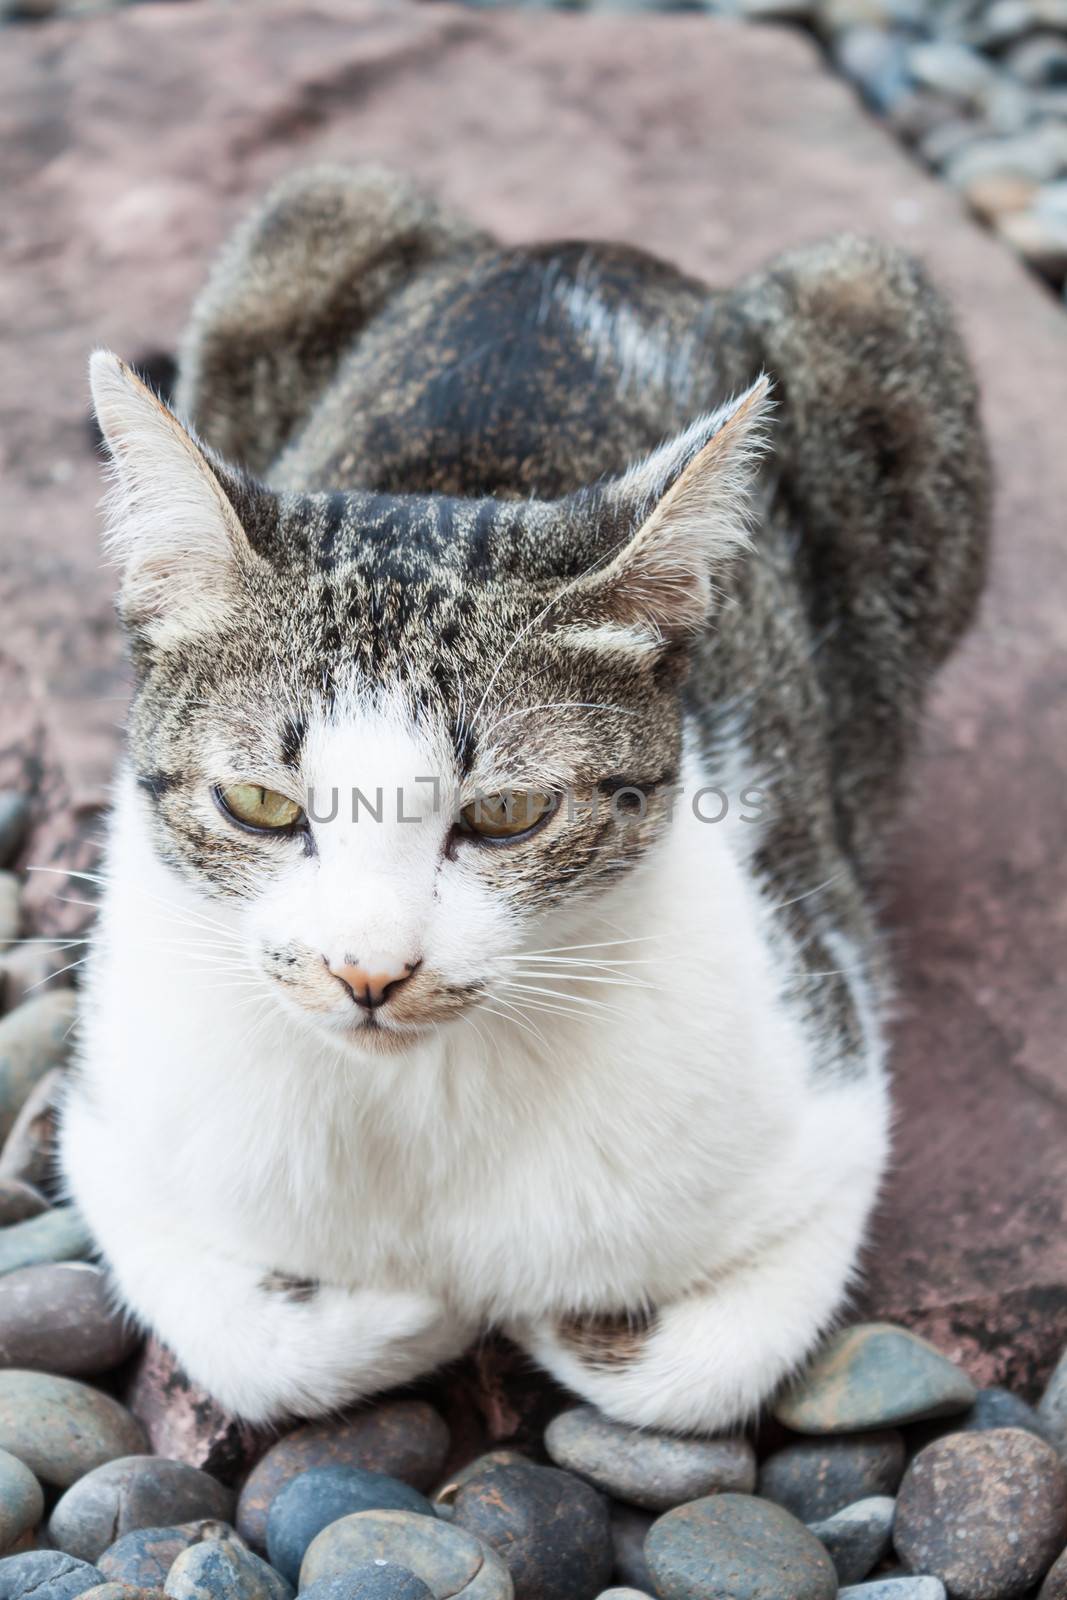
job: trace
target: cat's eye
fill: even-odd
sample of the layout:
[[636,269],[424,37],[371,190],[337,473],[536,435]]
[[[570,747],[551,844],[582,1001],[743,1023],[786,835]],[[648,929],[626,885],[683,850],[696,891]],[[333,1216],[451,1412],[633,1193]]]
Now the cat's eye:
[[221,809],[233,820],[244,828],[264,832],[294,831],[303,825],[305,818],[304,810],[288,797],[280,793],[256,784],[242,783],[215,787],[214,795]]
[[506,841],[518,839],[530,833],[547,821],[558,807],[558,797],[545,791],[533,790],[509,790],[494,794],[478,796],[460,811],[459,826],[462,832],[489,841]]

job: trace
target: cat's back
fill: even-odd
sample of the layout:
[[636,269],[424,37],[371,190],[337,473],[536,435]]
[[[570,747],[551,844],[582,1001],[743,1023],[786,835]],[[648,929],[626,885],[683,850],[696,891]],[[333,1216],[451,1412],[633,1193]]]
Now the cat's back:
[[557,496],[618,470],[720,398],[709,350],[716,319],[716,299],[704,286],[642,251],[623,246],[574,241],[513,250],[485,247],[422,268],[360,332],[300,430],[268,476],[287,489],[369,487],[392,493],[428,491],[460,496]]

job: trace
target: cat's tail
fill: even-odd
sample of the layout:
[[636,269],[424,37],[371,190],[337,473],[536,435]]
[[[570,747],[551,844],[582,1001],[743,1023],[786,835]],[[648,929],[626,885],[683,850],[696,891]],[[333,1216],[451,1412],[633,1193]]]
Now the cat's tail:
[[193,422],[198,434],[226,458],[261,476],[296,432],[363,327],[402,283],[429,262],[485,241],[472,225],[443,209],[408,180],[381,169],[322,166],[304,170],[284,179],[230,237],[196,303],[180,352],[176,408]]

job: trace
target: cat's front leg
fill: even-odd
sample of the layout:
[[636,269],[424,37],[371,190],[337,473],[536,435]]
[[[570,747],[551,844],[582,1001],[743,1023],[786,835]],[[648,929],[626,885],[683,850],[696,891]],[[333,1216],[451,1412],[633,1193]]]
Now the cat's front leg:
[[508,1330],[553,1376],[609,1416],[634,1425],[680,1432],[718,1433],[751,1420],[771,1394],[805,1359],[842,1304],[862,1233],[862,1218],[833,1214],[828,1210],[712,1279],[703,1287],[644,1314],[553,1318]]

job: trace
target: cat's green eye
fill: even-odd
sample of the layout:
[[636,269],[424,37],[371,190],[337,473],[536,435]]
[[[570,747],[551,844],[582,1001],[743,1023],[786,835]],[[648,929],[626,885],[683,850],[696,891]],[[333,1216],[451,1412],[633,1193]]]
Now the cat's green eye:
[[486,840],[502,841],[516,839],[529,833],[546,821],[555,811],[558,801],[556,796],[545,791],[531,790],[524,791],[508,790],[494,795],[480,795],[460,811],[460,826],[462,831]]
[[214,792],[218,803],[225,813],[243,827],[263,832],[292,831],[304,822],[304,811],[299,805],[283,794],[252,783],[217,786]]

